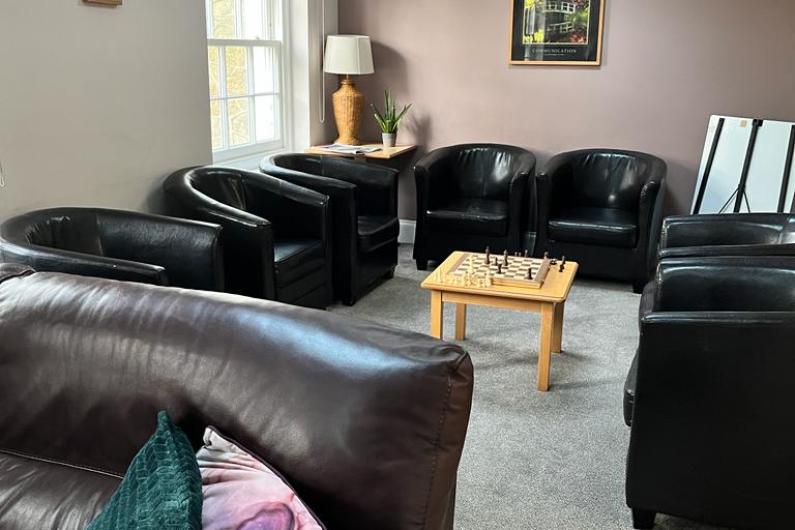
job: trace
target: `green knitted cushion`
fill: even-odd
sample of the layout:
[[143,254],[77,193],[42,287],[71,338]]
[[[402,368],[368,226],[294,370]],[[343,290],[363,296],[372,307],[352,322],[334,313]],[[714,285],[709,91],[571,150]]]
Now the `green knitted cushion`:
[[202,491],[202,481],[193,448],[184,433],[173,424],[165,410],[158,414],[156,431],[133,459],[120,486],[102,512],[89,526],[87,530],[120,530],[201,529]]

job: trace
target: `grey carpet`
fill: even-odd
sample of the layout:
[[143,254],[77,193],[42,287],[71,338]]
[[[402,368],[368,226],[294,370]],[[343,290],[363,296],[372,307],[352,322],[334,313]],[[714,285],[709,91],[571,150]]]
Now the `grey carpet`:
[[[622,419],[622,385],[638,341],[637,314],[639,295],[633,295],[629,286],[578,279],[567,302],[563,341],[564,355],[553,355],[550,393],[540,393],[535,390],[538,346],[539,315],[471,306],[468,316],[468,339],[462,343],[472,357],[475,369],[475,388],[472,414],[458,481],[456,524],[457,530],[592,529],[632,529],[631,518],[624,500],[624,471],[629,432]],[[428,273],[417,271],[411,258],[411,246],[400,246],[400,261],[395,278],[377,287],[353,307],[337,305],[331,311],[427,334],[429,323],[429,294],[418,286]],[[656,529],[704,529],[709,528],[680,519],[658,515]],[[454,308],[445,309],[445,340],[452,340]]]

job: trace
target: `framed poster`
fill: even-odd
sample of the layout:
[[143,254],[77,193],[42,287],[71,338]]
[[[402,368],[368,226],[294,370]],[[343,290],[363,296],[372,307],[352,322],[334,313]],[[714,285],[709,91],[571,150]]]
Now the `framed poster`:
[[510,63],[517,65],[588,65],[597,66],[601,64],[601,58],[606,0],[512,0],[512,21]]

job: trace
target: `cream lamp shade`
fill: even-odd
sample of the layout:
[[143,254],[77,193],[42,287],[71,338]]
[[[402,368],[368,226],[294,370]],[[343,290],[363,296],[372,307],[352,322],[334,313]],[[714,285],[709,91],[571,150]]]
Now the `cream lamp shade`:
[[330,35],[327,39],[324,63],[324,71],[330,74],[355,75],[374,74],[374,68],[370,38],[362,35]]

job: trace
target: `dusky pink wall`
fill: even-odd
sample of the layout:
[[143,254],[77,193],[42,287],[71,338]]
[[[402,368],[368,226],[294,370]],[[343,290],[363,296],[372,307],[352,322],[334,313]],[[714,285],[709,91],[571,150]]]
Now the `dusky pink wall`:
[[[665,159],[669,166],[668,191],[670,212],[685,212],[689,209],[705,137],[708,117],[713,113],[795,121],[795,0],[608,0],[602,67],[508,66],[510,0],[339,0],[340,32],[371,35],[377,74],[357,79],[369,102],[381,103],[383,87],[391,88],[399,103],[414,102],[414,108],[398,139],[419,143],[423,151],[455,143],[482,141],[516,144],[533,150],[543,164],[555,152],[584,147],[617,147],[651,152]],[[400,217],[415,218],[414,178],[407,170],[400,179]],[[366,138],[380,138],[368,111],[365,126]]]

